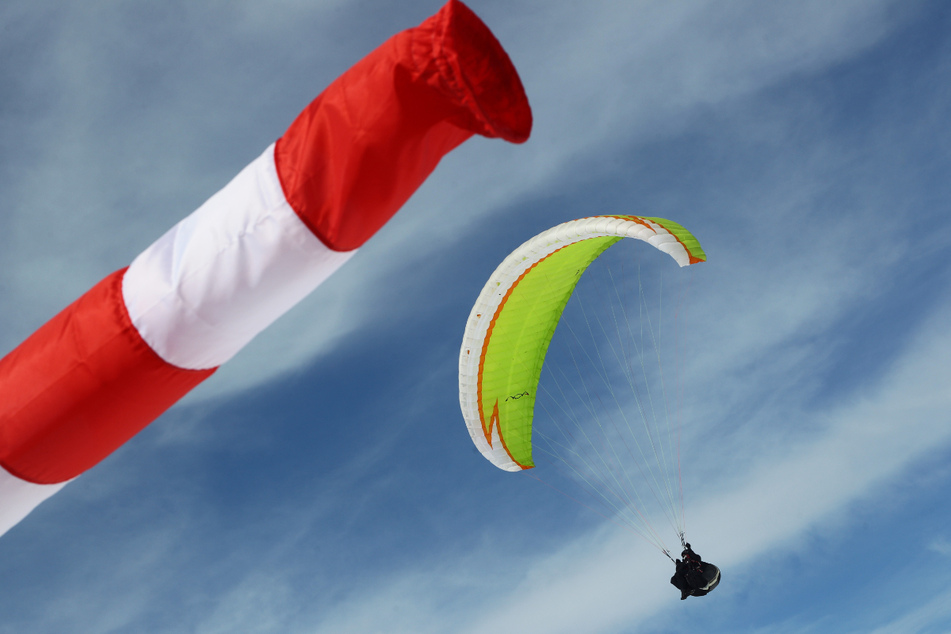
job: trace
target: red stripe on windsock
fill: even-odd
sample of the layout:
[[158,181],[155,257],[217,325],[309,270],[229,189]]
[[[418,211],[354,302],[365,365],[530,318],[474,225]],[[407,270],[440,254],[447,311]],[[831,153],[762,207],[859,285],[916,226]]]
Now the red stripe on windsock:
[[49,484],[67,481],[99,462],[211,374],[215,370],[183,370],[170,365],[157,356],[141,338],[131,322],[122,299],[122,270],[108,276],[51,320],[0,361],[0,465],[15,476],[34,483]]
[[419,26],[395,35],[334,82],[300,114],[276,145],[275,163],[287,201],[305,223],[331,250],[348,251],[358,248],[388,221],[430,174],[443,156],[475,133],[516,142],[526,141],[532,128],[532,114],[515,67],[487,26],[464,3],[453,0]]

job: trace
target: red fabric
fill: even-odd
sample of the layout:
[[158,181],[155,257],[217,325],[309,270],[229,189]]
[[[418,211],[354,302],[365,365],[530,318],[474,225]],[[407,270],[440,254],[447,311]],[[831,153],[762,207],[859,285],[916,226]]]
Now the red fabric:
[[493,34],[466,5],[452,0],[418,27],[397,34],[338,78],[302,112],[276,144],[275,161],[285,197],[304,222],[330,249],[345,252],[359,247],[387,222],[431,173],[443,156],[475,133],[521,143],[529,137],[532,124],[531,111],[517,72]]
[[67,481],[101,461],[213,372],[184,370],[170,365],[157,356],[141,338],[129,318],[121,297],[122,270],[110,275],[61,312],[0,361],[0,465],[15,476],[34,483],[49,484]]

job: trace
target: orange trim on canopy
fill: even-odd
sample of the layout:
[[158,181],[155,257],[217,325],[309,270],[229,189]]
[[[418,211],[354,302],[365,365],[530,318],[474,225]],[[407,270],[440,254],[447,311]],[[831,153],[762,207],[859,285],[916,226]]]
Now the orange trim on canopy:
[[492,417],[486,426],[483,404],[483,394],[482,390],[485,359],[493,330],[497,320],[513,291],[529,272],[546,259],[570,245],[565,245],[532,263],[508,288],[499,304],[487,329],[480,356],[477,378],[477,388],[476,393],[479,416],[485,438],[490,448],[494,448],[491,436],[493,426],[498,425],[499,438],[512,462],[524,470],[532,467],[519,462],[511,455],[505,442],[498,413],[498,402],[496,401]]

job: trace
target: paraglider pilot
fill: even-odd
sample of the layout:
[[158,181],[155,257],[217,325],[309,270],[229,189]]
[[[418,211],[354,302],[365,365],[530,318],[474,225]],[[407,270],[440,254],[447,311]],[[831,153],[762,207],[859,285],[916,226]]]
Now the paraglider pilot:
[[693,551],[689,543],[685,543],[680,559],[674,561],[676,568],[675,573],[669,582],[681,591],[681,601],[690,596],[704,596],[718,585],[720,578],[720,571],[716,566],[702,561],[701,557]]

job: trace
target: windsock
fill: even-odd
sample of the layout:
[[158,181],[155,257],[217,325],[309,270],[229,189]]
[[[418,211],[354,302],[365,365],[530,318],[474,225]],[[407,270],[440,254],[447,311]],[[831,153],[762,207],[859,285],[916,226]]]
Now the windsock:
[[0,534],[6,532],[38,505],[84,471],[93,467],[209,376],[255,336],[335,272],[405,203],[447,153],[475,134],[521,143],[529,137],[532,123],[531,109],[516,71],[492,32],[459,0],[450,0],[440,11],[417,27],[396,34],[328,86],[293,122],[285,133],[220,191],[140,254],[128,267],[112,273],[43,326],[0,361]]

